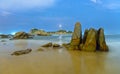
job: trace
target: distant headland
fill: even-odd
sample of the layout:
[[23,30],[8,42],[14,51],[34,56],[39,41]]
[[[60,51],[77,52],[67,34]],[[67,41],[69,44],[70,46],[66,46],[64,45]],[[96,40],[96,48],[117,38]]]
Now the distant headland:
[[16,39],[26,39],[31,38],[35,36],[51,36],[55,34],[59,34],[57,35],[64,34],[72,34],[72,31],[69,31],[61,29],[56,31],[51,31],[47,32],[47,31],[35,28],[33,28],[27,33],[23,31],[16,32],[15,35],[9,34],[0,34],[0,38],[10,38],[14,37]]

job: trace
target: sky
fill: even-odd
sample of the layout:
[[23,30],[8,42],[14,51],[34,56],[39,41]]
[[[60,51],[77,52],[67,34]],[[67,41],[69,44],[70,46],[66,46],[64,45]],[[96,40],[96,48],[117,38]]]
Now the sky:
[[82,26],[82,31],[84,31],[84,30],[92,27],[96,29],[100,28],[100,27],[104,28],[105,32],[105,34],[120,34],[120,20],[119,22],[120,16],[120,0],[0,0],[0,34],[12,34],[16,32],[21,31],[29,32],[31,28],[43,29],[46,31],[56,31],[60,29],[58,25],[62,25],[62,29],[73,31],[74,30],[74,26],[76,22],[80,22]]

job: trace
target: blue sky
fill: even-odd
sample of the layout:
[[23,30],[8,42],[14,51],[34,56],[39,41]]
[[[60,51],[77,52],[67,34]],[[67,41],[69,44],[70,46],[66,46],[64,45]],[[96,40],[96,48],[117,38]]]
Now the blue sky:
[[83,31],[87,28],[93,27],[94,28],[99,29],[97,28],[102,27],[105,29],[105,33],[108,34],[120,34],[120,20],[119,22],[120,16],[120,0],[0,0],[0,33],[6,33],[6,34],[15,32],[20,31],[22,31],[29,32],[31,28],[34,28],[43,29],[47,31],[55,31],[59,29],[59,24],[62,24],[62,28],[64,29],[73,31],[75,22],[79,21],[82,25],[82,29]]

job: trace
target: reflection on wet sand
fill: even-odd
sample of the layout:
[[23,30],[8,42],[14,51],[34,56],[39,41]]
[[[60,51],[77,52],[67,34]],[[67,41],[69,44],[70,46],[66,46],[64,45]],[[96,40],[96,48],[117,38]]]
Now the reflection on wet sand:
[[[106,59],[105,55],[99,52],[88,52],[74,51],[69,51],[70,55],[71,53],[71,58],[74,66],[75,74],[106,74],[105,71],[105,62],[104,64],[105,60],[105,57]],[[104,57],[100,56],[103,55],[104,55]]]

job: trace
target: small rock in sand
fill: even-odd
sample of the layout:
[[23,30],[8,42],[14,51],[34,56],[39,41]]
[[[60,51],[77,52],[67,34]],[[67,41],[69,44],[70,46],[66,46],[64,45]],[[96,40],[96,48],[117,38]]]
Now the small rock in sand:
[[41,46],[43,47],[52,47],[52,43],[51,42],[43,45]]
[[39,48],[36,50],[40,51],[44,51],[44,49],[43,48]]
[[13,52],[11,55],[16,55],[17,56],[30,53],[32,50],[33,49],[27,49],[25,50],[21,50]]
[[60,47],[60,45],[58,44],[53,44],[53,47]]

